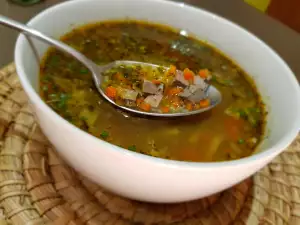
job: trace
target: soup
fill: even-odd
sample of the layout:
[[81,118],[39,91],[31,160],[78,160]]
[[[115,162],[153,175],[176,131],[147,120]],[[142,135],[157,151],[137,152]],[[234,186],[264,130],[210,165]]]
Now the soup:
[[[165,26],[137,21],[109,21],[101,23],[87,25],[77,28],[63,36],[61,40],[78,50],[92,60],[100,65],[117,60],[131,60],[151,63],[163,66],[169,67],[171,71],[175,68],[182,71],[187,71],[194,77],[200,77],[216,87],[222,94],[222,102],[216,107],[204,113],[194,116],[170,119],[166,118],[143,117],[128,113],[116,108],[101,97],[95,87],[90,73],[83,65],[58,50],[50,49],[47,53],[41,65],[40,72],[40,95],[51,108],[68,121],[83,130],[101,139],[129,150],[156,157],[168,159],[187,161],[208,162],[238,159],[251,155],[259,143],[264,132],[265,112],[263,104],[253,82],[243,70],[214,48],[179,31]],[[130,68],[121,67],[105,75],[118,79],[125,83],[131,79],[134,71]],[[176,110],[177,106],[171,101],[171,105],[160,107],[162,111]],[[135,90],[142,88],[129,81],[128,90]],[[132,101],[139,105],[146,101],[137,97]],[[172,96],[177,99],[180,92],[174,90]],[[201,105],[199,101],[194,104]]]
[[200,70],[198,75],[188,68],[186,68],[182,71],[176,69],[176,66],[172,65],[168,68],[159,66],[155,67],[147,65],[131,64],[133,65],[119,64],[108,70],[103,73],[102,89],[109,98],[119,105],[147,112],[151,111],[157,113],[175,113],[186,112],[209,107],[211,103],[208,97],[207,92],[209,85],[208,81],[212,78],[208,70]]

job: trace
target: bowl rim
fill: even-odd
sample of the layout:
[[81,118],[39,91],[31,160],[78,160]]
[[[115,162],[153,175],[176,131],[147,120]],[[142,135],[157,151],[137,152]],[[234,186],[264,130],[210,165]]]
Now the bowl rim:
[[[134,152],[102,140],[75,126],[59,115],[45,103],[34,89],[26,77],[20,51],[21,47],[24,43],[23,34],[19,34],[15,47],[14,55],[16,64],[17,73],[23,88],[32,101],[36,102],[38,106],[55,120],[57,121],[67,128],[75,131],[80,135],[82,135],[86,138],[100,143],[109,149],[109,151],[114,151],[127,156],[145,160],[151,163],[155,163],[161,166],[192,169],[209,169],[217,167],[235,167],[244,164],[248,164],[261,159],[270,157],[275,153],[279,153],[285,150],[297,136],[299,132],[300,118],[299,115],[292,129],[287,133],[273,146],[262,152],[258,152],[246,157],[240,159],[218,162],[197,162],[181,161],[168,159],[158,158],[140,153]],[[269,52],[280,65],[286,71],[287,77],[290,81],[296,94],[295,98],[300,100],[300,91],[298,82],[293,72],[284,60],[280,57],[276,51],[254,34],[236,23],[224,17],[204,9],[187,4],[168,0],[144,0],[156,4],[166,4],[170,7],[180,7],[196,11],[219,20],[226,26],[232,26],[239,32],[244,32],[254,41],[258,43],[264,50]],[[74,1],[68,1],[59,3],[42,11],[32,18],[31,18],[27,24],[29,26],[51,12],[57,9],[71,4],[80,2],[83,4],[86,0],[78,0]],[[300,104],[297,104],[297,110],[300,114]]]

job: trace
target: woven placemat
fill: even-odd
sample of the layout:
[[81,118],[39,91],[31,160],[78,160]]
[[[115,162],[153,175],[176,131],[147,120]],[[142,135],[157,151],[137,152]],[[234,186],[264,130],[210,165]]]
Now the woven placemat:
[[300,225],[300,137],[282,154],[276,158],[273,162],[249,179],[228,190],[210,197],[187,203],[165,205],[144,203],[130,200],[117,196],[103,189],[77,173],[62,161],[48,142],[36,122],[17,77],[14,63],[0,70],[0,207],[0,225],[12,224],[17,225],[35,225],[46,224],[69,225],[81,224],[98,225],[147,224],[208,225],[246,225],[266,224],[283,225]]

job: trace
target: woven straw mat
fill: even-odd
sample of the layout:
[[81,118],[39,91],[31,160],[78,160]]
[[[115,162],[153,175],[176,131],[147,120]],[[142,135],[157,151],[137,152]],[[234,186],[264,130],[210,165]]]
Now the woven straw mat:
[[38,225],[42,224],[67,225],[87,224],[92,225],[159,224],[198,225],[254,225],[259,224],[288,225],[300,225],[300,137],[282,154],[276,158],[273,162],[249,179],[228,190],[210,197],[190,202],[169,205],[144,203],[130,200],[117,196],[105,190],[78,174],[65,164],[51,147],[35,121],[17,77],[14,63],[0,70],[0,205],[1,209],[0,225]]

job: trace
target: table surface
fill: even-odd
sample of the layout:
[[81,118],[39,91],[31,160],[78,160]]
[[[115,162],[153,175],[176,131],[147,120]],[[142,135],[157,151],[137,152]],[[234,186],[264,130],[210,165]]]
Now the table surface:
[[[274,50],[278,52],[289,65],[296,75],[300,82],[300,35],[296,32],[284,25],[278,22],[244,3],[242,0],[184,0],[188,3],[200,7],[217,14],[237,23],[256,35],[271,46]],[[10,3],[6,0],[0,0],[0,14],[7,16],[22,22],[27,22],[32,17],[44,9],[65,0],[45,0],[43,3],[28,7],[23,7]],[[13,54],[15,41],[18,34],[14,31],[4,27],[0,27],[0,67],[13,61]]]

